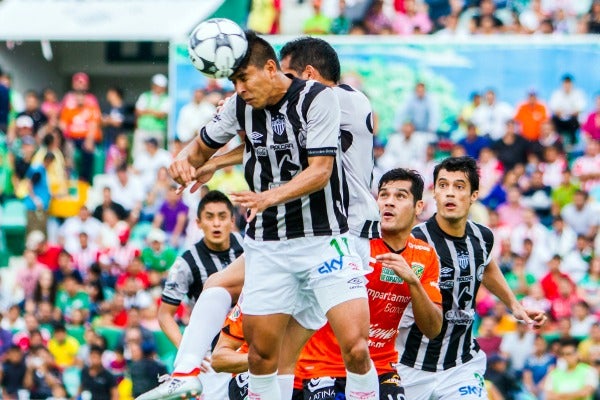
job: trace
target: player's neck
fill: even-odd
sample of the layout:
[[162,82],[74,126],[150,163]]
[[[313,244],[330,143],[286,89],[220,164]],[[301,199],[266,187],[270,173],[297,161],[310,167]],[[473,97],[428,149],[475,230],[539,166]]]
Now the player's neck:
[[281,101],[286,94],[288,90],[292,83],[292,79],[281,73],[274,78],[272,89],[269,99],[268,105],[271,106],[275,105]]
[[463,237],[466,231],[467,217],[462,218],[454,220],[444,219],[438,212],[435,216],[435,220],[442,231],[448,235],[456,237]]
[[225,251],[229,249],[230,247],[230,241],[228,237],[223,243],[215,243],[207,241],[205,237],[203,241],[207,248],[212,251],[219,252]]
[[382,230],[382,239],[385,243],[385,244],[396,252],[402,250],[406,247],[408,239],[411,233],[410,228],[409,230],[398,232],[392,233],[388,233]]

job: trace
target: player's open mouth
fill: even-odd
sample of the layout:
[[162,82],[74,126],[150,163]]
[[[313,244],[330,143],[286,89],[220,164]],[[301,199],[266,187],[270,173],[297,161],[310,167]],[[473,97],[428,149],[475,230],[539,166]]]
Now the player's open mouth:
[[448,202],[444,204],[445,208],[454,209],[456,208],[456,204],[452,202]]
[[392,217],[394,216],[393,212],[389,211],[384,211],[382,215],[384,216],[382,217]]
[[217,230],[218,231],[213,231],[212,234],[214,236],[219,236],[223,233],[221,231]]

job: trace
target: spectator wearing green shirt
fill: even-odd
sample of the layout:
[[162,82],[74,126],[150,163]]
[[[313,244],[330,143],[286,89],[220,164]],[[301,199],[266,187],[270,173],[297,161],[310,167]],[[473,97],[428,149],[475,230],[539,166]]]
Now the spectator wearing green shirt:
[[598,373],[593,367],[587,364],[580,362],[578,354],[576,341],[571,339],[560,341],[560,355],[564,362],[564,367],[558,367],[549,373],[546,379],[545,386],[545,400],[592,400],[594,392],[598,386]]
[[517,299],[521,300],[528,294],[529,288],[536,280],[534,276],[525,270],[526,265],[525,260],[521,255],[515,255],[513,259],[512,269],[505,276],[505,277],[510,288],[514,293]]
[[89,295],[81,289],[80,285],[74,275],[65,275],[63,282],[63,288],[57,293],[55,305],[61,312],[66,322],[70,322],[73,310],[79,309],[84,313],[86,320],[87,318],[90,305]]
[[166,233],[160,229],[154,228],[147,234],[147,241],[150,245],[143,249],[141,256],[142,261],[146,268],[152,271],[160,272],[161,273],[167,271],[173,264],[177,256],[176,250],[166,245],[165,246],[166,237]]
[[573,182],[571,170],[566,169],[562,174],[562,179],[560,185],[553,189],[551,194],[552,206],[552,211],[553,215],[559,215],[563,207],[568,204],[572,202],[575,194],[579,189],[579,184]]
[[304,24],[303,32],[310,35],[327,34],[331,32],[331,26],[332,22],[330,18],[325,15],[321,13],[321,0],[313,0],[312,5],[313,5],[314,15],[306,20]]

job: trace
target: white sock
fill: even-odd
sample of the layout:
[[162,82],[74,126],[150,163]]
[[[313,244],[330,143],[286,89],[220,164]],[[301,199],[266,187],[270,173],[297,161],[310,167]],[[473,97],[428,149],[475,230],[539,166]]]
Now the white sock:
[[174,363],[174,372],[181,373],[189,372],[199,367],[203,359],[211,347],[212,342],[222,327],[225,319],[231,308],[232,297],[227,290],[221,287],[213,287],[202,291],[192,311],[189,324],[184,331],[183,336]]
[[347,370],[346,371],[347,376],[345,393],[347,400],[379,400],[379,381],[377,373],[372,362],[371,363],[371,369],[364,375],[353,373]]
[[294,380],[294,374],[284,374],[282,375],[278,375],[278,382],[281,395],[281,400],[291,400],[293,394]]
[[249,380],[248,399],[257,400],[282,400],[281,397],[280,388],[278,383],[277,372],[266,375],[254,375],[249,372]]

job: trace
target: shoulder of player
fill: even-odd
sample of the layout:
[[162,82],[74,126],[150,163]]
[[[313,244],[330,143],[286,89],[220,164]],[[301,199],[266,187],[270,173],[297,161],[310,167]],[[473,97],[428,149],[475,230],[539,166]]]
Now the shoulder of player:
[[435,249],[425,241],[416,237],[412,235],[411,235],[408,240],[407,244],[407,248],[426,253],[430,253],[435,254]]
[[494,238],[494,236],[492,230],[488,227],[484,225],[478,223],[471,220],[468,220],[467,224],[471,229],[474,235],[478,236],[480,234],[486,242],[493,242]]

